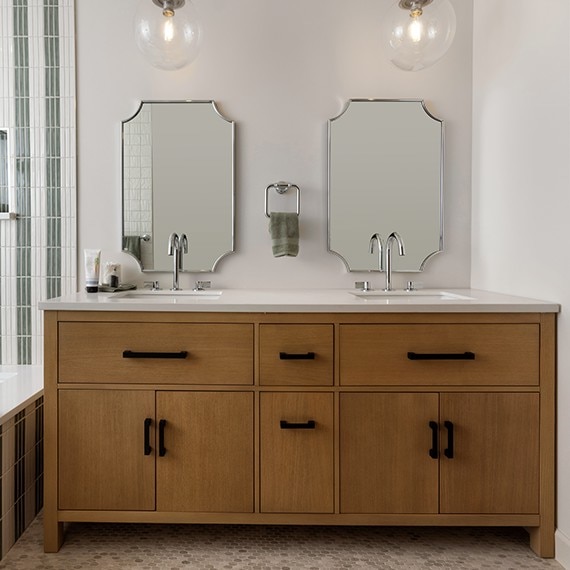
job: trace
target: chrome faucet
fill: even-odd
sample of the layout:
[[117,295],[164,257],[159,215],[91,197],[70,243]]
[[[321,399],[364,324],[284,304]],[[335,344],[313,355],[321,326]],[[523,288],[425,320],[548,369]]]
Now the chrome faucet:
[[186,234],[182,234],[179,236],[174,232],[170,234],[168,242],[168,255],[173,257],[173,284],[171,290],[174,291],[180,290],[179,285],[179,272],[183,267],[183,263],[182,256],[184,253],[188,253],[188,242]]
[[187,254],[189,248],[188,243],[188,239],[185,233],[184,233],[179,236],[179,247],[180,251],[179,264],[179,269],[182,270],[183,268],[183,254]]
[[369,246],[369,251],[372,255],[374,252],[374,243],[376,240],[378,247],[378,270],[382,272],[383,266],[383,249],[384,251],[382,240],[379,233],[374,233],[370,239]]
[[385,254],[386,286],[384,291],[392,291],[392,245],[395,240],[398,245],[398,252],[400,256],[405,256],[405,247],[400,235],[396,232],[392,232],[388,237],[386,241]]
[[179,273],[180,243],[179,238],[177,234],[173,232],[170,234],[168,242],[168,255],[173,257],[173,284],[171,290],[179,290]]

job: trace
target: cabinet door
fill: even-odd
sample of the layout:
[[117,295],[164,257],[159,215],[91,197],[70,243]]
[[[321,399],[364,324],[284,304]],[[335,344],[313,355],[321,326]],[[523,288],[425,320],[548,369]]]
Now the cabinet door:
[[346,393],[340,395],[340,465],[341,513],[438,513],[438,465],[437,452],[432,459],[429,453],[433,445],[434,430],[437,439],[437,427],[430,428],[430,422],[438,422],[438,394],[394,393]]
[[[462,394],[441,394],[441,420],[453,422],[453,458],[448,458],[443,452],[441,458],[441,513],[538,513],[539,483],[539,395],[531,393],[462,393]],[[442,448],[447,446],[444,427],[442,437]]]
[[253,512],[253,394],[249,392],[174,392],[162,391],[157,393],[157,420],[165,420],[163,431],[164,456],[160,452],[160,442],[156,443],[159,450],[157,461],[157,511],[213,512]]
[[334,484],[333,449],[333,393],[261,393],[260,429],[261,433],[261,512],[331,513],[334,509],[333,488]]
[[154,391],[99,390],[60,390],[59,395],[59,496],[58,503],[60,509],[101,510],[154,510],[155,463],[154,450],[145,445],[145,431],[149,441],[154,420]]

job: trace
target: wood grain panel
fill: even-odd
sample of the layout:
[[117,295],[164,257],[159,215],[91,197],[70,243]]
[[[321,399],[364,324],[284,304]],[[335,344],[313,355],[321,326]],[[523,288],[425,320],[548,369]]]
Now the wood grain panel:
[[[340,382],[344,385],[537,385],[539,381],[539,345],[540,327],[536,324],[419,324],[415,325],[340,325]],[[408,360],[408,351],[424,354],[474,352],[475,360]]]
[[59,390],[59,509],[137,510],[153,510],[155,506],[155,484],[154,453],[144,456],[144,418],[154,418],[154,391]]
[[253,512],[254,467],[253,462],[253,392],[173,392],[159,391],[157,395],[157,420],[166,419],[165,434],[166,455],[157,458],[157,511],[216,512]]
[[342,513],[438,513],[438,459],[429,457],[429,451],[432,446],[432,431],[429,426],[430,421],[438,422],[438,394],[414,394],[351,393],[340,395],[340,460],[341,472],[340,487],[341,493],[340,504]]
[[[59,382],[85,383],[89,382],[106,383],[116,382],[129,383],[149,383],[228,384],[253,384],[253,324],[159,323],[83,323],[65,322],[59,324]],[[123,358],[124,350],[139,352],[171,353],[188,351],[186,359],[142,358]]]
[[441,394],[441,419],[452,421],[454,425],[454,445],[455,451],[453,459],[441,457],[441,513],[513,514],[539,513],[539,394],[530,394],[473,393],[469,394]]
[[[261,458],[261,511],[267,513],[289,513],[293,512],[306,513],[332,513],[334,508],[333,433],[333,393],[287,393],[262,393],[260,402]],[[297,423],[304,423],[312,419],[316,424],[315,429],[281,429],[280,424],[281,420]]]
[[[302,325],[284,324],[261,324],[260,329],[260,383],[264,385],[301,385],[312,386],[333,384],[333,325],[306,324]],[[314,359],[309,360],[297,359],[280,359],[280,352],[291,354],[301,354],[314,353]]]

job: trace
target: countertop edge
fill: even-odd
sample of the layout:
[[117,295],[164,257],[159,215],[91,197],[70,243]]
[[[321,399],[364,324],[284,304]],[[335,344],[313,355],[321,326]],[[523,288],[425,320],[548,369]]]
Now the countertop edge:
[[128,303],[119,299],[111,300],[113,294],[105,293],[88,294],[81,293],[40,302],[38,308],[45,311],[163,312],[231,313],[432,313],[558,313],[561,309],[559,304],[550,302],[484,291],[464,289],[460,290],[447,289],[444,290],[473,298],[468,300],[464,299],[424,299],[420,296],[409,298],[350,298],[347,290],[296,290],[289,291],[267,290],[225,290],[219,300],[194,299],[193,302],[176,300],[169,302],[145,301],[129,299]]

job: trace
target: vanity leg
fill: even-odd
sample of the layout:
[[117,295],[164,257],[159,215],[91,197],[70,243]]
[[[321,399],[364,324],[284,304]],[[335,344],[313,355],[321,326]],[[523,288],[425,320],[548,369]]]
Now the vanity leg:
[[44,518],[44,552],[49,553],[53,553],[58,552],[62,545],[64,540],[64,525],[62,522],[52,521],[45,513]]
[[545,529],[545,525],[542,525],[539,527],[526,528],[530,536],[530,548],[539,556],[545,558],[553,558],[555,555],[555,544],[554,529],[552,528]]
[[44,528],[44,552],[57,552],[63,543],[64,537],[64,524],[58,521],[58,506],[57,502],[58,492],[58,449],[57,445],[58,431],[57,381],[58,375],[58,330],[57,313],[53,311],[46,311],[44,315],[44,458],[44,502],[43,506]]

